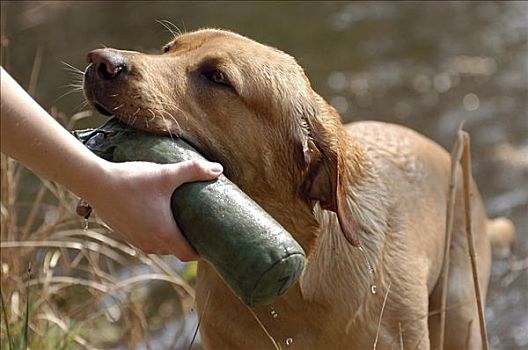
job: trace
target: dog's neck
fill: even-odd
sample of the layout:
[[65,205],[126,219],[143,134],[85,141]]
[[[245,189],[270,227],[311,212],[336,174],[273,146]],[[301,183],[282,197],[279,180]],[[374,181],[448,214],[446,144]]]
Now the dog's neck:
[[[353,246],[348,242],[342,233],[335,213],[316,206],[313,211],[319,223],[320,231],[316,246],[308,261],[307,267],[300,281],[301,291],[305,299],[321,303],[336,303],[336,297],[344,302],[337,305],[346,305],[351,308],[350,312],[356,312],[362,301],[370,292],[371,285],[379,282],[383,272],[379,269],[385,238],[389,213],[387,211],[388,206],[379,202],[387,202],[385,187],[380,179],[372,162],[365,155],[362,166],[364,174],[361,181],[350,186],[347,200],[359,228],[359,235],[361,243],[361,249]],[[351,291],[358,297],[350,299]],[[369,272],[369,263],[374,270]],[[326,288],[319,288],[324,284]]]

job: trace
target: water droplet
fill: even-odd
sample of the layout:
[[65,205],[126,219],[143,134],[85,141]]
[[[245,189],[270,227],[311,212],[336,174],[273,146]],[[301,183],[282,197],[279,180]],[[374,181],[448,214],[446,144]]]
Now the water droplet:
[[468,111],[474,111],[478,109],[480,104],[480,101],[477,95],[473,93],[468,93],[470,94],[465,95],[463,99],[463,104],[464,108]]
[[[370,262],[363,247],[361,246],[358,247],[362,254],[367,265],[367,266],[371,279],[374,280],[374,269],[370,263]],[[370,291],[372,295],[378,294],[377,293],[377,285],[373,283],[371,284],[370,285]]]
[[415,90],[421,93],[425,93],[430,90],[431,85],[431,81],[429,77],[428,76],[423,74],[419,74],[413,79],[412,83]]
[[286,346],[289,346],[293,344],[293,338],[289,337],[290,338],[287,338],[285,342]]
[[433,81],[433,85],[436,91],[440,93],[444,93],[448,91],[452,86],[452,82],[450,76],[446,73],[441,73],[434,76]]
[[84,220],[84,229],[83,227],[84,232],[88,231],[89,225],[89,221],[86,217]]
[[347,86],[347,79],[346,75],[342,72],[337,71],[339,72],[334,72],[329,75],[327,82],[330,87],[334,90],[339,91],[344,90]]
[[375,284],[371,284],[370,287],[371,294],[375,295],[377,292],[377,285]]
[[278,315],[277,311],[273,308],[272,307],[271,314],[272,318],[275,319],[279,316]]
[[365,261],[366,262],[369,273],[372,278],[374,277],[374,270],[368,259],[365,251],[363,247],[361,246],[358,247],[358,248],[361,252]]
[[338,112],[343,114],[344,113],[349,109],[349,104],[346,98],[342,96],[336,96],[330,100],[330,103]]

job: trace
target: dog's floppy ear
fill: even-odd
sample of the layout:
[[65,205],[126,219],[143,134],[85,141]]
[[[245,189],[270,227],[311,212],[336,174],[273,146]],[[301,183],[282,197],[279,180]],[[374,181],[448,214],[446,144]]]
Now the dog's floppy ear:
[[347,201],[349,182],[357,174],[351,174],[352,169],[346,166],[346,161],[348,149],[351,145],[349,137],[341,124],[339,114],[320,97],[316,95],[316,100],[318,107],[314,109],[314,113],[304,117],[302,148],[305,165],[307,170],[302,190],[311,201],[319,201],[322,208],[336,212],[342,232],[346,238],[353,246],[359,246],[358,226]]

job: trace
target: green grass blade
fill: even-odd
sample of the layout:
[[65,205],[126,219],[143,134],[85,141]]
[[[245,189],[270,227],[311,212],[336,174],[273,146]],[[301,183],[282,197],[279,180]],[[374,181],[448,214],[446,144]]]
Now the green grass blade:
[[6,329],[7,336],[9,344],[9,349],[12,350],[14,349],[14,345],[13,340],[10,333],[9,324],[3,295],[0,289],[0,299],[2,311],[4,318],[5,325]]
[[26,311],[24,327],[23,350],[26,350],[28,345],[29,331],[29,311],[30,297],[30,293],[29,282],[31,278],[31,262],[29,262],[28,265],[28,277],[26,285]]

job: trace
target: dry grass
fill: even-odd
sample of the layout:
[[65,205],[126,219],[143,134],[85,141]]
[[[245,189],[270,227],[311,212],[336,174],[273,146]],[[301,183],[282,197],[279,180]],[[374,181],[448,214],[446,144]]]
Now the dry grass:
[[[179,276],[168,259],[146,255],[116,238],[95,216],[91,218],[86,230],[84,220],[77,216],[75,210],[78,199],[59,185],[38,177],[13,160],[1,154],[1,216],[0,221],[1,237],[1,300],[0,349],[62,349],[135,348],[142,344],[149,350],[149,340],[154,334],[158,339],[166,324],[181,319],[180,327],[165,342],[164,348],[187,349],[190,345],[183,338],[185,316],[194,305],[194,292],[189,283],[195,276],[196,265],[188,264]],[[34,58],[28,92],[34,96],[44,51],[39,47]],[[69,118],[52,108],[51,114],[62,124],[72,129],[78,121],[91,115],[89,111],[82,111]],[[8,63],[8,41],[2,40],[2,63]],[[78,70],[70,67],[78,75]],[[31,275],[27,272],[31,265]]]
[[[471,182],[472,176],[471,171],[470,138],[468,132],[462,132],[464,144],[464,150],[462,156],[462,163],[464,186],[464,196],[465,224],[466,234],[470,260],[476,301],[479,320],[480,333],[483,349],[488,350],[489,346],[487,338],[487,332],[484,313],[484,307],[479,280],[477,264],[477,257],[475,252],[473,230],[472,226],[471,193]],[[471,331],[470,324],[468,326],[468,333]]]
[[[472,177],[471,172],[470,137],[468,133],[462,130],[463,125],[460,124],[451,154],[451,173],[449,185],[446,219],[446,233],[444,257],[443,265],[441,275],[441,293],[439,342],[438,346],[439,350],[444,348],[446,314],[447,309],[446,305],[449,268],[449,254],[451,242],[455,196],[458,181],[457,170],[461,162],[463,180],[465,227],[467,239],[469,258],[471,265],[472,276],[479,323],[482,348],[486,350],[489,348],[484,312],[484,307],[481,295],[474,242],[472,226],[471,191],[471,181]],[[469,344],[471,328],[471,321],[468,326],[466,341],[466,349],[469,349]]]
[[[129,348],[135,348],[140,344],[147,344],[150,336],[160,331],[166,322],[184,316],[193,305],[193,290],[186,280],[178,275],[171,266],[159,257],[146,255],[114,237],[108,229],[93,217],[89,224],[90,229],[84,229],[85,222],[75,214],[76,198],[58,185],[37,177],[13,160],[1,155],[1,292],[2,300],[1,349],[19,349],[28,347],[34,349],[108,348],[120,345]],[[31,275],[27,273],[31,263]]]

